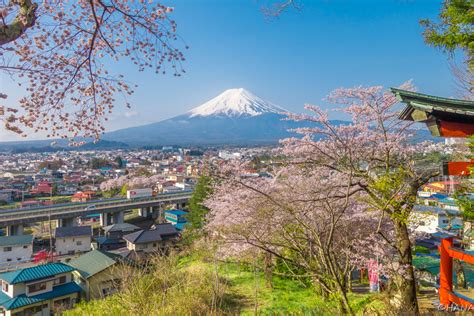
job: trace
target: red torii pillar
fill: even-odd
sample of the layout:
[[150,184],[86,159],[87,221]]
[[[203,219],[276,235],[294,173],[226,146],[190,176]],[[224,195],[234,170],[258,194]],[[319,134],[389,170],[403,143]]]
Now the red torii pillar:
[[439,247],[440,259],[440,278],[439,299],[441,305],[447,308],[453,303],[459,306],[470,309],[474,308],[474,301],[467,297],[453,292],[453,259],[458,259],[467,263],[474,264],[474,255],[458,249],[453,248],[453,236],[446,235],[441,238],[441,243]]

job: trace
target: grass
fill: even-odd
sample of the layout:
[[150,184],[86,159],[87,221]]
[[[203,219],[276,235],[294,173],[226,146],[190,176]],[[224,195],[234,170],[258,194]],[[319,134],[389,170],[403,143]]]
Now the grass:
[[[284,314],[305,315],[321,315],[332,314],[336,315],[340,314],[338,307],[338,303],[334,300],[329,300],[319,296],[314,292],[313,288],[295,280],[273,276],[271,288],[266,283],[262,272],[251,271],[251,267],[235,263],[219,262],[217,265],[217,271],[220,278],[228,285],[226,297],[223,304],[227,304],[230,311],[245,315],[255,315],[255,313],[266,315],[280,315]],[[350,293],[349,298],[354,311],[359,314],[368,310],[379,311],[383,308],[383,304],[376,295],[368,294],[360,294]],[[214,263],[206,263],[186,257],[182,261],[182,265],[192,269],[193,267],[206,265],[208,269],[215,269]]]
[[[213,262],[209,254],[195,254],[174,260],[160,262],[158,268],[154,275],[144,275],[137,279],[138,283],[124,291],[121,295],[117,294],[103,300],[82,303],[73,310],[66,312],[67,315],[126,315],[130,314],[163,315],[171,315],[170,309],[177,315],[319,315],[341,315],[338,304],[335,300],[325,299],[317,295],[313,290],[311,286],[307,286],[295,280],[274,276],[272,280],[272,287],[266,286],[262,271],[254,271],[252,266],[228,262]],[[358,315],[383,315],[385,311],[383,302],[378,295],[350,293],[349,297],[353,310]],[[214,297],[219,297],[219,306],[213,307]],[[166,291],[162,293],[162,287],[166,283]],[[200,308],[201,312],[195,309]]]

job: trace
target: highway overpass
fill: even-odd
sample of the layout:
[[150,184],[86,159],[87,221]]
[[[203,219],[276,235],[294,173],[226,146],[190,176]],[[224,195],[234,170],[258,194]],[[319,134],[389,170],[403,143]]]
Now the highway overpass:
[[125,199],[108,199],[77,203],[59,204],[43,207],[0,210],[0,227],[6,228],[6,235],[19,235],[23,233],[23,224],[54,220],[58,220],[58,226],[73,226],[77,217],[82,217],[93,214],[100,214],[102,225],[106,225],[123,222],[124,211],[135,209],[140,209],[140,215],[145,216],[151,214],[155,215],[163,205],[174,204],[181,206],[187,203],[192,194],[191,190],[171,193],[162,193],[152,197],[147,198]]

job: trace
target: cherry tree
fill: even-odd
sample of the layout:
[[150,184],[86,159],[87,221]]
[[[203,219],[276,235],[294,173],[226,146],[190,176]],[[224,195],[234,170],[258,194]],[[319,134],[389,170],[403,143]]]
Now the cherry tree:
[[121,188],[125,186],[130,189],[147,188],[153,188],[160,182],[164,180],[163,175],[140,176],[133,173],[131,174],[122,176],[104,181],[100,185],[100,189],[103,191],[108,191]]
[[342,311],[352,314],[348,298],[350,274],[354,267],[352,250],[357,239],[367,237],[376,229],[377,221],[366,212],[365,205],[359,202],[360,194],[353,187],[351,176],[343,176],[324,166],[309,168],[296,164],[287,165],[283,160],[281,165],[268,170],[273,173],[273,177],[247,177],[242,174],[245,167],[236,162],[226,165],[220,174],[214,175],[220,178],[212,196],[204,203],[210,210],[207,227],[210,232],[220,243],[219,252],[226,257],[241,257],[246,253],[254,254],[256,249],[283,262],[287,276],[298,278],[310,279],[321,294],[339,298]]
[[[303,136],[283,140],[284,152],[290,157],[297,157],[298,162],[305,166],[324,166],[332,170],[341,177],[351,177],[353,189],[361,194],[366,204],[376,212],[381,223],[388,219],[392,224],[393,230],[387,234],[378,224],[377,232],[397,254],[398,265],[406,268],[406,273],[397,276],[395,280],[399,293],[400,305],[413,309],[414,313],[418,313],[416,294],[416,285],[412,260],[412,246],[408,226],[419,188],[440,172],[419,164],[415,158],[421,147],[410,142],[412,122],[399,120],[396,105],[398,101],[390,91],[384,91],[381,86],[370,87],[343,88],[332,91],[327,100],[334,104],[334,110],[344,113],[352,118],[349,124],[334,123],[329,118],[329,113],[316,106],[305,106],[314,115],[303,115],[289,114],[289,119],[315,124],[314,127],[299,128],[295,132]],[[411,83],[405,83],[400,88],[413,89]]]
[[[18,107],[1,107],[5,117],[5,128],[25,136],[25,131],[44,132],[50,137],[74,138],[80,136],[98,139],[104,130],[104,124],[115,105],[120,102],[130,108],[126,98],[134,92],[134,86],[125,79],[116,66],[126,59],[132,61],[140,71],[151,69],[164,75],[168,69],[176,77],[183,73],[182,63],[185,59],[181,50],[174,43],[183,44],[176,32],[176,23],[170,17],[174,9],[153,1],[85,0],[45,0],[41,1],[25,0],[0,0],[0,70],[18,83],[27,92],[19,101]],[[0,98],[7,98],[6,91],[0,91]]]

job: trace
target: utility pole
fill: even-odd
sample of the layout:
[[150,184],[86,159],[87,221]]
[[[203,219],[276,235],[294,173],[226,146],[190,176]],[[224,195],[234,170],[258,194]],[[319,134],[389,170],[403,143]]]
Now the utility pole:
[[50,261],[52,261],[53,248],[52,243],[52,231],[51,214],[51,209],[50,209],[48,214],[49,222],[49,242],[50,252],[49,250],[50,256]]

